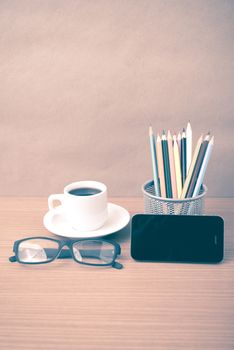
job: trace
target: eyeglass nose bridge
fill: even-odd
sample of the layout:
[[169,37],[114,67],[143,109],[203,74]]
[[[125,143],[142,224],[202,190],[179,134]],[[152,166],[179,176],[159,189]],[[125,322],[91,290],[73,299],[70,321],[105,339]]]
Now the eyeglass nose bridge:
[[[77,260],[82,261],[82,257],[78,249],[77,248],[75,255],[74,252],[72,248],[73,244],[73,242],[71,241],[61,241],[60,244],[60,251],[58,257],[65,258],[73,257],[74,259],[74,255]],[[66,250],[62,249],[67,246],[68,250],[64,249]]]

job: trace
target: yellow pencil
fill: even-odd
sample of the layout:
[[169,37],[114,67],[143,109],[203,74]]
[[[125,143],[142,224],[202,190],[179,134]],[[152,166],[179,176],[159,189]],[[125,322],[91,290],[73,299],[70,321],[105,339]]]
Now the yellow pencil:
[[203,139],[203,135],[201,135],[197,142],[197,143],[193,156],[192,161],[189,168],[188,174],[186,178],[180,198],[183,199],[185,198],[192,176],[193,172],[196,162],[199,152]]
[[172,188],[172,192],[173,198],[178,198],[177,189],[176,175],[175,168],[174,155],[172,143],[172,139],[171,134],[169,129],[168,131],[167,137],[168,145],[169,160],[170,168],[171,182]]
[[174,154],[175,170],[176,177],[177,191],[178,198],[180,198],[182,189],[182,184],[181,171],[180,158],[180,154],[179,147],[177,141],[177,137],[175,134],[173,137],[173,150]]
[[166,190],[165,183],[164,170],[163,157],[162,150],[162,146],[161,139],[159,135],[157,135],[156,146],[156,150],[158,165],[158,170],[160,182],[161,197],[166,198]]

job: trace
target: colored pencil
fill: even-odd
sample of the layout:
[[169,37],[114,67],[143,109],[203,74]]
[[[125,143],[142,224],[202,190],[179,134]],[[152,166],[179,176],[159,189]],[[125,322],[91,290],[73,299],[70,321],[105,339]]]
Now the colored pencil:
[[181,164],[182,180],[182,185],[184,185],[186,178],[187,173],[186,168],[186,136],[185,129],[183,129],[181,143]]
[[181,156],[181,133],[179,132],[177,136],[178,147],[179,149],[179,153]]
[[207,147],[209,142],[210,134],[208,133],[205,138],[200,148],[196,163],[194,169],[192,176],[186,196],[187,198],[191,198],[194,192],[194,191],[199,173],[201,168],[202,164],[205,154]]
[[175,168],[174,154],[173,150],[172,139],[171,134],[169,129],[168,132],[167,136],[168,146],[169,160],[171,179],[172,193],[172,197],[174,198],[178,198],[177,189],[176,177]]
[[150,125],[149,130],[149,135],[150,143],[151,155],[153,174],[154,184],[155,196],[160,196],[159,181],[157,161],[156,155],[156,151],[155,140],[152,127]]
[[203,137],[202,135],[201,135],[197,142],[193,156],[192,161],[190,165],[188,174],[186,178],[185,184],[184,184],[182,192],[180,198],[183,199],[185,198],[187,192],[191,179],[194,169],[199,152],[202,143]]
[[195,197],[200,194],[199,193],[201,186],[203,182],[207,166],[213,149],[214,141],[214,137],[212,137],[207,147],[204,158],[202,164],[197,180],[196,184],[192,197]]
[[192,130],[190,122],[188,122],[186,130],[186,176],[188,175],[189,169],[192,159]]
[[175,134],[173,137],[173,150],[174,154],[175,168],[176,177],[177,189],[177,193],[179,199],[181,194],[182,188],[181,173],[180,160],[180,156],[179,149],[177,141],[177,138]]
[[166,190],[166,194],[167,198],[172,198],[172,191],[171,182],[170,167],[169,160],[168,147],[168,143],[166,138],[165,131],[163,131],[162,138],[162,146],[163,154],[164,170],[165,182]]
[[156,141],[156,152],[157,156],[158,172],[159,176],[160,188],[161,196],[164,198],[166,198],[165,178],[164,173],[163,155],[162,150],[162,146],[161,139],[159,135],[158,133]]

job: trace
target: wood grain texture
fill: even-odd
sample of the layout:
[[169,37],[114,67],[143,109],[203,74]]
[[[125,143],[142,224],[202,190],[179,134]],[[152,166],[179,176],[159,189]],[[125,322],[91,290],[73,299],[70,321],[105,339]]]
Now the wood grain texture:
[[[72,260],[58,260],[48,265],[28,267],[8,262],[8,257],[12,255],[12,245],[15,240],[27,236],[42,235],[51,236],[42,225],[42,218],[47,210],[47,198],[0,198],[0,205],[0,346],[1,350],[15,349],[24,350],[85,349],[96,350],[125,349],[130,350],[147,349],[221,349],[234,349],[234,219],[234,199],[206,199],[206,213],[222,215],[225,221],[225,261],[218,265],[206,265],[150,263],[140,263],[130,259],[129,248],[129,233],[126,229],[109,237],[121,243],[122,255],[119,260],[125,265],[123,271],[110,268],[92,268],[78,265]],[[142,198],[112,198],[112,202],[122,205],[132,213],[143,212]]]

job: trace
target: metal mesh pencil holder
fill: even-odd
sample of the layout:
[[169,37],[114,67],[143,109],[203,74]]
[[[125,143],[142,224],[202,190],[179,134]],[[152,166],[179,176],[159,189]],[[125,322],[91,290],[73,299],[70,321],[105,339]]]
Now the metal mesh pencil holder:
[[154,181],[147,181],[142,187],[143,194],[144,198],[144,210],[146,214],[183,215],[202,215],[204,207],[204,199],[207,192],[207,187],[203,184],[198,196],[191,198],[180,199],[176,199],[164,198],[155,196],[154,185]]

